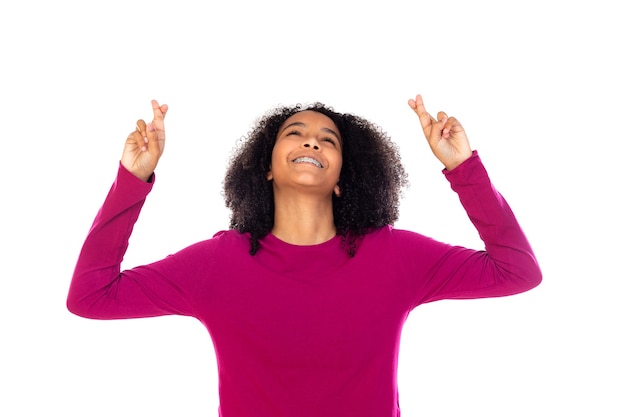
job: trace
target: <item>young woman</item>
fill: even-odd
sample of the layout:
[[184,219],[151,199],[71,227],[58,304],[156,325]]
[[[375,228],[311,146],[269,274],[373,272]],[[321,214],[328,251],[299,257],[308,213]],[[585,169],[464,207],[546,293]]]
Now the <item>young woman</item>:
[[379,417],[400,415],[396,377],[400,333],[407,316],[417,305],[438,300],[506,296],[526,291],[541,283],[541,272],[528,241],[505,200],[493,187],[476,151],[472,150],[460,121],[439,111],[435,120],[425,109],[420,95],[408,102],[417,115],[431,149],[445,167],[443,171],[485,244],[484,251],[445,244],[414,232],[393,228],[398,215],[399,194],[407,179],[394,143],[375,125],[355,115],[338,113],[324,105],[281,107],[266,113],[233,155],[224,182],[225,201],[231,212],[230,228],[156,262],[121,271],[121,263],[134,224],[155,181],[154,172],[165,145],[164,120],[168,107],[152,101],[154,120],[147,124],[141,119],[126,141],[117,177],[86,238],[76,266],[67,301],[69,310],[77,315],[99,319],[135,318],[174,314],[195,317],[205,325],[213,340],[219,368],[220,417],[342,416]]

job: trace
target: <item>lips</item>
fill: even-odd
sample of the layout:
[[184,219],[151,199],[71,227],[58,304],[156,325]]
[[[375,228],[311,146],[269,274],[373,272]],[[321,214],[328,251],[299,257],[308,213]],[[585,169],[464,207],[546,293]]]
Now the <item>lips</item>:
[[307,156],[303,156],[295,159],[292,162],[299,164],[302,163],[306,163],[314,165],[318,167],[319,168],[323,168],[323,165],[319,161],[314,158]]

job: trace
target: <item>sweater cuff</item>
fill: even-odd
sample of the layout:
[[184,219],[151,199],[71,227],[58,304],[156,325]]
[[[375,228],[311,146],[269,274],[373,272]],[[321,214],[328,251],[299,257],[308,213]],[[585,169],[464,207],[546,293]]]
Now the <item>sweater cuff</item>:
[[453,185],[467,185],[484,181],[488,176],[484,166],[476,150],[474,150],[471,156],[455,168],[451,170],[443,169],[442,172],[448,181]]
[[137,177],[124,167],[120,161],[118,168],[118,171],[116,183],[118,187],[121,187],[128,192],[132,194],[142,194],[146,195],[152,190],[156,177],[154,172],[147,182],[144,181]]

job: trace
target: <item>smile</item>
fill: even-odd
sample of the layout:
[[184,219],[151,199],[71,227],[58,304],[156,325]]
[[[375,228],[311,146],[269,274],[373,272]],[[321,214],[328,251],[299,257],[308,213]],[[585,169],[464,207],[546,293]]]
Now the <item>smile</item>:
[[323,168],[323,165],[318,161],[317,160],[310,157],[299,157],[292,161],[295,163],[307,163],[312,164],[318,167],[319,168]]

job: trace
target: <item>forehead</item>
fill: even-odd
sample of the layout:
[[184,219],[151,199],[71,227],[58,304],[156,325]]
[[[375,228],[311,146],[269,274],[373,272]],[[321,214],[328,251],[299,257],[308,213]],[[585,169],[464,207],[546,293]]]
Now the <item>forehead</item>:
[[303,123],[308,126],[311,125],[320,125],[320,127],[330,128],[339,134],[337,127],[331,118],[321,113],[311,110],[305,110],[294,114],[285,120],[282,125],[281,129],[290,124],[295,123]]

